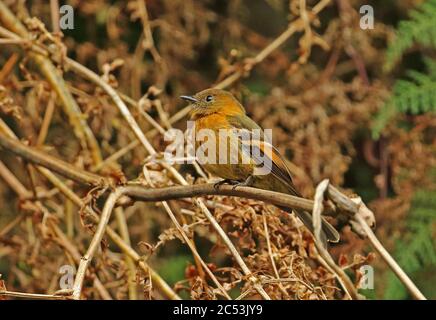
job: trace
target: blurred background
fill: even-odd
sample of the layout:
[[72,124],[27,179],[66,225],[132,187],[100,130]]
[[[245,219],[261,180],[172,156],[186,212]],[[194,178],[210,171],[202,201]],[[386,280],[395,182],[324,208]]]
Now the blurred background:
[[[318,1],[282,0],[226,0],[59,1],[58,6],[68,4],[74,9],[74,28],[61,30],[53,22],[53,8],[49,1],[3,1],[26,27],[36,42],[55,49],[52,53],[53,63],[62,74],[97,140],[104,160],[136,139],[111,100],[99,87],[69,70],[62,61],[64,54],[98,73],[115,88],[133,102],[129,107],[145,133],[153,129],[142,113],[146,112],[163,127],[186,128],[186,117],[174,120],[172,116],[187,106],[177,96],[191,94],[218,84],[233,92],[244,105],[249,115],[263,127],[273,129],[273,142],[289,161],[296,185],[305,197],[313,198],[315,186],[326,177],[333,184],[360,196],[376,215],[378,237],[428,298],[436,298],[436,253],[435,249],[436,183],[436,0],[369,1],[347,0]],[[52,118],[40,149],[85,169],[132,181],[141,174],[146,153],[141,147],[133,146],[117,159],[97,168],[91,157],[83,151],[56,96],[32,59],[19,45],[0,44],[0,116],[19,138],[36,145],[48,106],[54,105]],[[43,214],[23,202],[4,180],[0,178],[0,273],[8,290],[53,293],[57,288],[58,268],[72,259],[56,238],[44,230]],[[159,204],[138,203],[125,210],[132,245],[167,282],[187,298],[215,298],[198,281],[200,272],[187,246],[179,240],[169,219]],[[307,282],[324,292],[324,296],[291,285],[284,288],[289,296],[277,294],[276,298],[344,298],[342,293],[327,288],[333,284],[313,257],[310,236],[295,222],[275,211],[275,220],[267,221],[279,261],[301,261],[301,266],[295,266],[297,278],[308,272]],[[272,274],[260,232],[263,228],[262,212],[274,210],[258,202],[221,197],[209,197],[215,215],[236,242],[251,268]],[[342,221],[335,221],[343,240],[330,249],[336,260],[357,281],[357,266],[368,263],[374,267],[374,289],[360,290],[368,299],[410,299],[408,293],[379,257],[373,256],[367,241],[359,239]],[[92,234],[78,215],[79,208],[54,191],[46,180],[5,150],[0,150],[0,160],[27,188],[51,193],[43,201],[66,236],[83,252]],[[243,291],[237,269],[204,220],[192,232],[198,250],[223,282],[230,283],[235,297]],[[128,287],[128,265],[109,240],[105,253],[96,260],[99,276],[114,298],[134,297]],[[138,298],[160,298],[152,290],[147,275],[136,272]],[[178,201],[173,204],[181,219],[194,222],[195,208],[189,203]],[[179,166],[179,171],[191,182],[203,180],[191,166]],[[153,134],[149,139],[158,151],[163,151],[166,145],[161,134]],[[298,30],[277,47],[273,46],[290,27]],[[89,190],[74,184],[69,184],[83,199]],[[168,175],[160,175],[157,185],[170,185]],[[364,4],[373,9],[373,26],[367,11],[359,12]],[[302,27],[300,16],[305,13],[310,22]],[[102,298],[90,289],[85,294],[91,298]],[[313,11],[321,2],[326,4],[319,13]],[[279,267],[280,274],[294,262]],[[270,293],[283,290],[271,285]],[[95,201],[100,208],[104,201]]]

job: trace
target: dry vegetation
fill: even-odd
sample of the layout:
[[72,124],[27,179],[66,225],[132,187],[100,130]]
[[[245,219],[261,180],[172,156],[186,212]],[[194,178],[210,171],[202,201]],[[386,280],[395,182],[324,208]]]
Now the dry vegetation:
[[[222,195],[209,195],[164,201],[133,201],[134,196],[110,197],[127,184],[141,185],[145,189],[212,182],[198,166],[178,165],[171,167],[163,161],[161,154],[166,145],[162,135],[167,128],[186,128],[186,107],[177,97],[214,86],[230,90],[242,101],[251,117],[265,128],[273,128],[273,142],[287,158],[297,186],[308,199],[313,199],[316,185],[326,179],[352,197],[359,194],[376,215],[377,235],[389,251],[394,251],[396,242],[407,229],[406,222],[415,190],[434,188],[434,175],[428,174],[436,164],[434,131],[435,117],[429,114],[399,116],[404,125],[388,124],[380,138],[372,138],[370,128],[375,114],[388,98],[395,75],[383,72],[384,51],[394,35],[392,23],[385,15],[404,16],[418,1],[401,1],[393,11],[389,5],[375,4],[376,18],[374,30],[362,30],[359,25],[361,1],[333,0],[247,1],[140,0],[136,1],[66,0],[74,9],[76,28],[60,32],[56,23],[57,1],[36,1],[2,0],[0,5],[0,199],[0,289],[21,293],[46,294],[43,298],[70,297],[71,291],[59,292],[60,266],[67,265],[78,267],[107,211],[112,212],[103,241],[98,240],[79,296],[85,299],[171,299],[179,297],[197,299],[256,298],[287,299],[338,299],[361,298],[350,292],[346,292],[335,271],[325,263],[312,236],[297,219],[260,200]],[[361,239],[350,227],[345,213],[331,219],[341,232],[342,242],[329,248],[334,261],[343,270],[355,290],[360,279],[359,267],[367,263],[375,267],[376,291],[364,293],[371,297],[383,297],[389,270],[381,259],[376,259],[367,239]],[[111,199],[116,208],[109,210]]]

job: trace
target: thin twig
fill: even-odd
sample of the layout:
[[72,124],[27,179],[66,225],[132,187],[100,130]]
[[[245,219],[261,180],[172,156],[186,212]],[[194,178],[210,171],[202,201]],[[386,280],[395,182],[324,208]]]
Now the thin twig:
[[108,179],[78,168],[66,162],[60,160],[34,148],[26,146],[14,139],[8,138],[4,134],[0,134],[0,146],[14,153],[35,164],[44,166],[64,176],[76,181],[90,185],[104,185],[109,183]]
[[396,262],[380,242],[371,229],[375,225],[374,215],[359,198],[358,201],[354,201],[343,194],[333,186],[329,185],[326,194],[343,212],[348,213],[351,218],[352,218],[351,223],[356,222],[360,227],[368,238],[375,250],[381,255],[384,260],[415,299],[423,300],[427,299],[425,297]]
[[60,32],[60,28],[59,24],[60,20],[59,3],[59,1],[57,0],[50,0],[50,6],[51,16],[52,28],[54,33],[58,33]]
[[[159,289],[166,298],[173,300],[180,300],[180,298],[164,280],[160,276],[160,275],[147,265],[136,252],[127,244],[123,240],[112,228],[107,227],[106,232],[112,240],[120,249],[134,260],[145,273],[149,273],[152,280],[153,280],[155,287]],[[89,214],[96,224],[99,222],[99,217],[90,207],[86,206],[80,197],[79,197],[63,182],[49,170],[41,166],[36,166],[37,170],[55,186],[70,200],[79,207],[85,207],[85,211]],[[11,129],[0,119],[0,131],[16,141],[18,139]],[[70,170],[67,165],[69,164],[58,160],[58,162],[64,164],[64,170]],[[32,158],[29,153],[25,153],[28,157],[22,156],[31,162]],[[81,181],[74,178],[72,172],[71,174],[72,179],[79,183]],[[31,148],[27,146],[23,146],[26,148]],[[76,168],[73,170],[81,170]]]
[[6,79],[13,69],[16,64],[18,60],[19,55],[17,53],[13,53],[4,64],[1,70],[0,71],[0,83],[1,83]]
[[375,235],[363,217],[358,213],[355,216],[355,218],[365,231],[368,238],[374,248],[381,256],[398,278],[404,285],[413,297],[418,300],[427,300],[426,298],[416,286],[407,275],[384,247]]
[[73,287],[73,291],[72,295],[73,299],[80,299],[80,296],[86,271],[96,251],[99,246],[105,232],[105,230],[111,214],[116,202],[122,194],[122,189],[118,188],[111,193],[106,201],[105,205],[102,211],[98,225],[95,233],[85,255],[81,259],[76,275]]
[[[130,300],[138,300],[137,294],[137,290],[135,278],[136,270],[133,259],[125,253],[125,261],[127,268],[127,277],[129,297]],[[119,207],[114,210],[119,232],[122,238],[126,244],[131,245],[128,227],[124,213],[123,208]]]
[[2,227],[2,228],[0,231],[0,238],[4,237],[7,234],[13,229],[25,218],[25,214],[23,213],[21,213],[6,225]]
[[[95,73],[87,68],[71,59],[67,58],[66,61],[72,69],[88,78],[98,85],[111,97],[125,119],[141,143],[150,155],[155,155],[156,152],[140,128],[138,124],[123,101],[112,87],[99,76]],[[247,277],[252,281],[255,288],[264,299],[271,299],[261,286],[257,279],[253,275],[229,238],[202,201],[195,199],[194,202],[197,207],[202,211],[224,242]],[[166,166],[166,169],[183,185],[188,185],[185,179],[171,166]]]
[[[267,243],[268,254],[270,258],[271,264],[272,267],[280,290],[284,296],[285,297],[289,297],[289,295],[283,285],[278,279],[280,279],[280,276],[275,263],[274,254],[272,250],[269,233],[268,229],[267,218],[266,220],[266,215],[263,211],[262,215],[264,227],[266,241]],[[265,281],[262,282],[265,283]]]
[[[92,157],[95,164],[98,164],[102,159],[98,143],[92,131],[88,125],[78,105],[68,88],[65,81],[48,57],[32,49],[28,54],[29,58],[34,61],[53,89],[58,95],[71,124],[74,128],[74,132],[76,136],[85,150],[89,148]],[[5,4],[0,0],[0,21],[8,30],[1,29],[6,32],[6,35],[16,40],[27,40],[29,36],[28,32],[24,26]]]
[[55,94],[51,93],[44,116],[40,131],[37,140],[36,145],[39,146],[43,145],[48,133],[48,131],[53,115],[55,108]]
[[21,183],[10,170],[6,167],[2,161],[0,161],[0,175],[15,192],[17,194],[21,196],[24,196],[24,198],[32,197],[32,193],[25,188],[24,187]]
[[346,292],[350,295],[352,299],[362,299],[357,290],[350,279],[343,270],[336,264],[324,245],[324,242],[321,238],[321,214],[324,208],[323,202],[324,198],[324,194],[329,186],[329,180],[325,179],[317,186],[314,200],[314,205],[312,213],[314,230],[315,240],[315,245],[317,249],[319,254],[322,258],[327,264],[336,276],[339,281]]
[[11,291],[4,290],[0,290],[0,296],[6,296],[19,298],[28,299],[33,299],[54,300],[66,300],[70,298],[67,296],[55,295],[41,294],[27,293]]

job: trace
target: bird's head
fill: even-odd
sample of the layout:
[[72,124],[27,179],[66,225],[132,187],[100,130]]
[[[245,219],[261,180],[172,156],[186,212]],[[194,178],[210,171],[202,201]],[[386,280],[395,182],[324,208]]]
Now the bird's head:
[[243,107],[233,95],[229,92],[224,90],[218,89],[206,89],[192,96],[181,96],[181,98],[191,103],[191,108],[190,115],[193,120],[212,114],[216,113],[226,115],[234,115],[245,114],[245,111]]

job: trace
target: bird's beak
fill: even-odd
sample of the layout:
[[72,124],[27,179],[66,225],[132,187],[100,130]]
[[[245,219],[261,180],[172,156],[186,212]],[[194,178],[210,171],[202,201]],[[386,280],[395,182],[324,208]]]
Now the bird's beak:
[[194,103],[198,101],[197,99],[191,96],[183,95],[181,96],[180,97],[180,98],[189,102],[193,102]]

